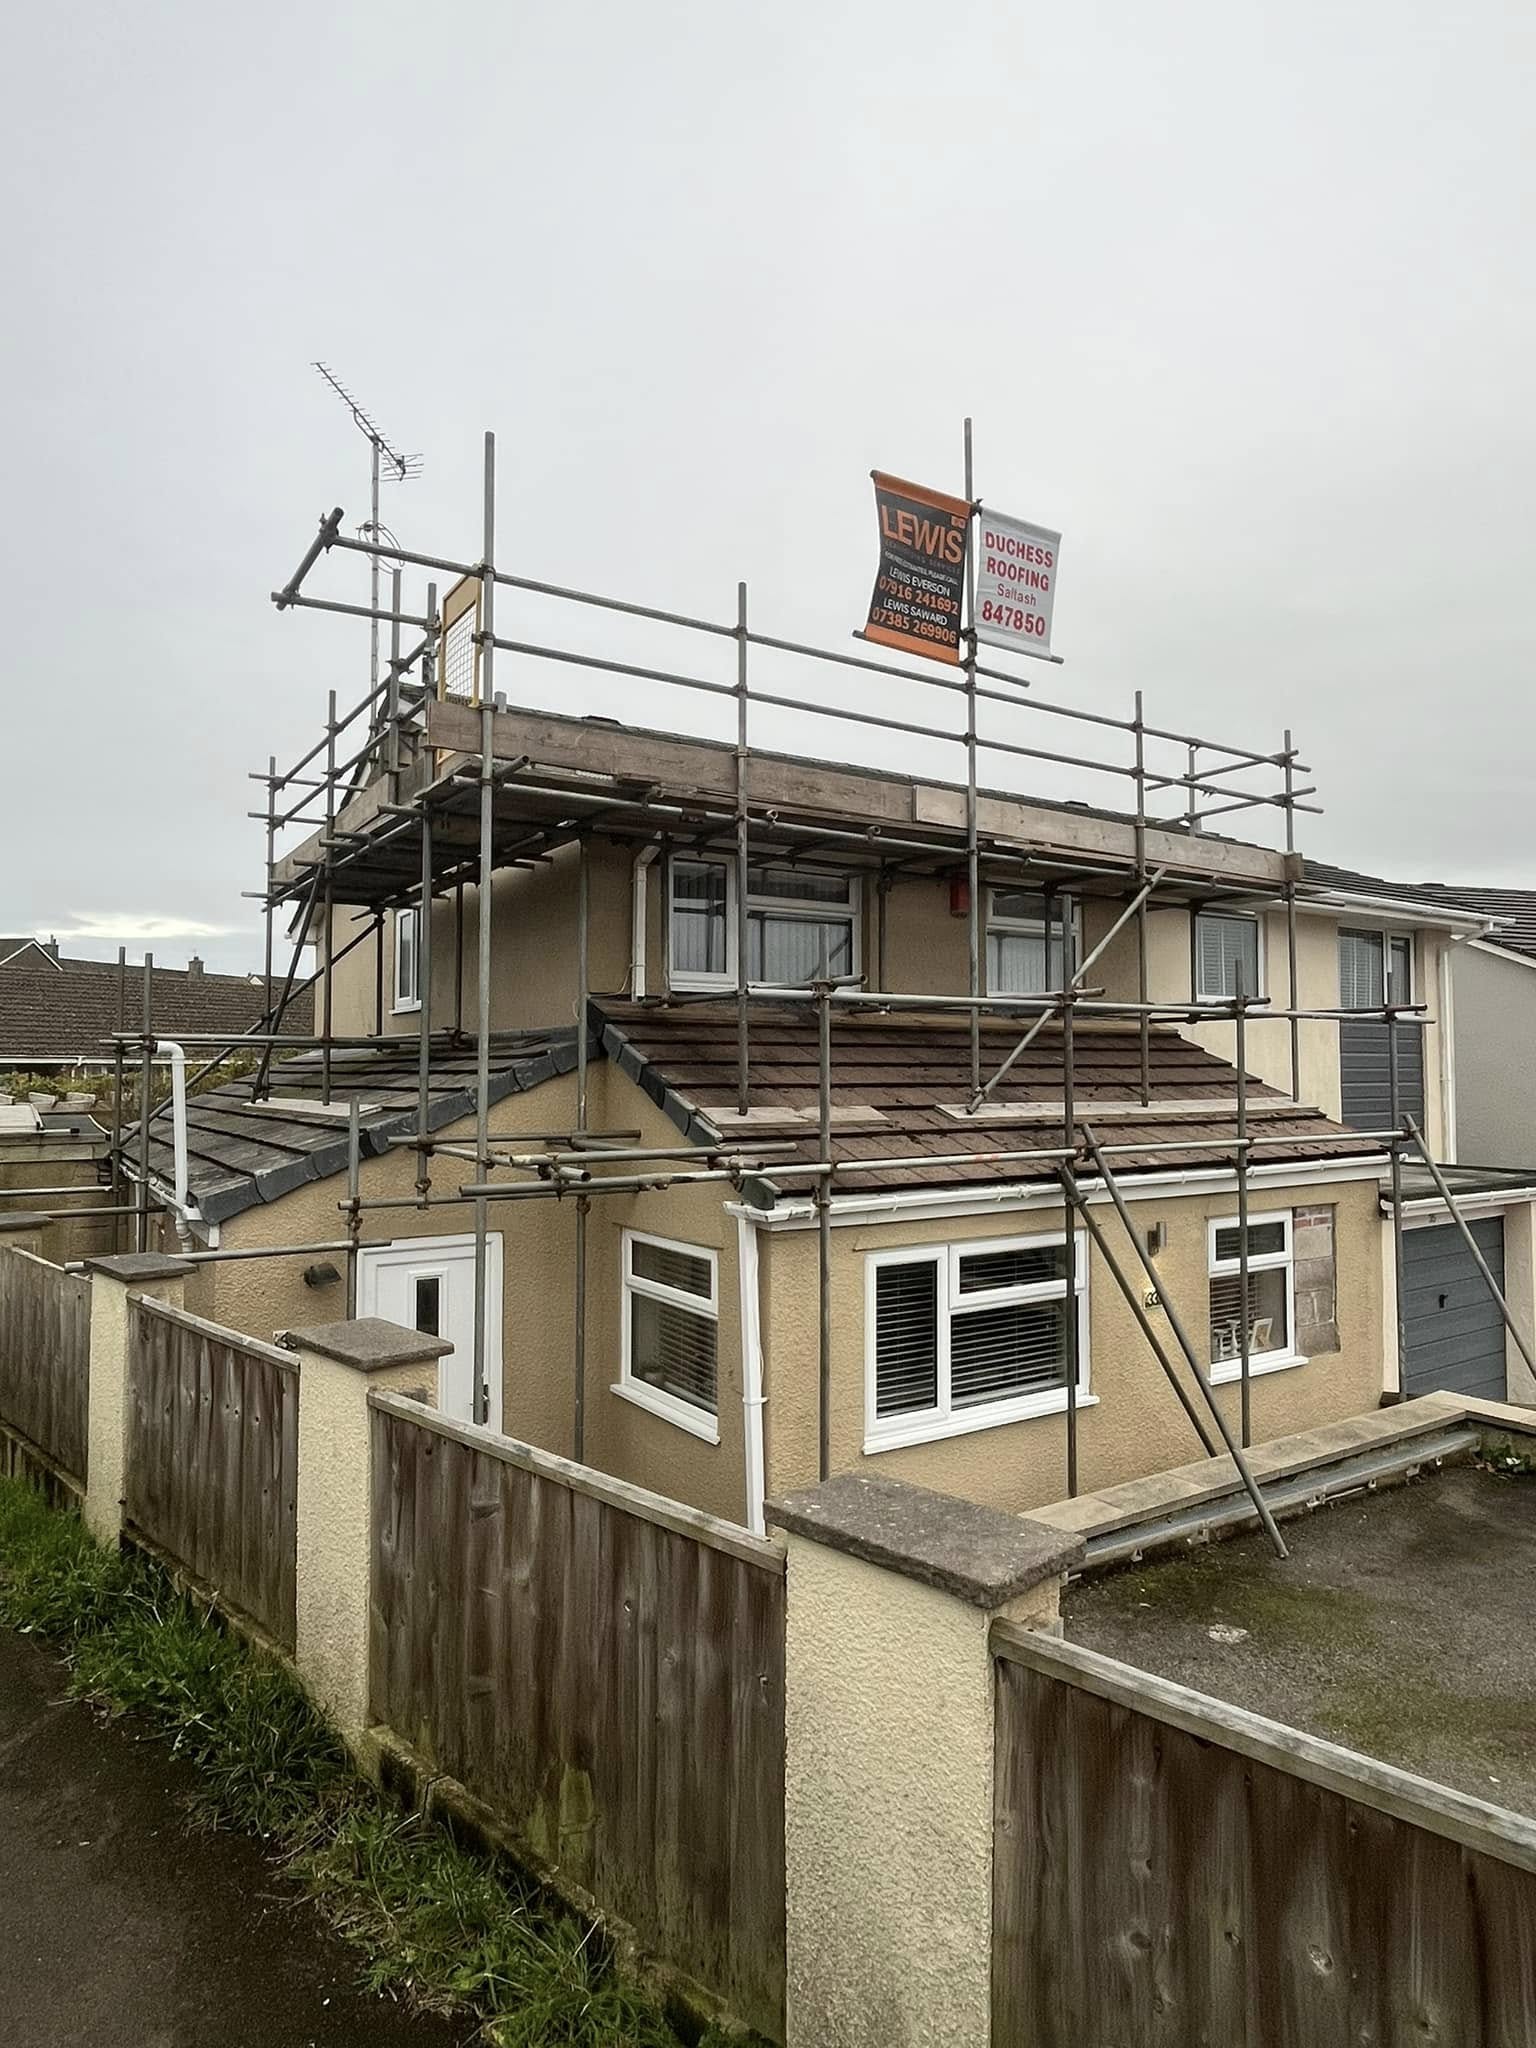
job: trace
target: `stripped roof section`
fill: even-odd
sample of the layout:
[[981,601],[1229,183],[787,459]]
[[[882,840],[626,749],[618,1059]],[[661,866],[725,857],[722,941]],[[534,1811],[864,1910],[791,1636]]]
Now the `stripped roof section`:
[[[832,1158],[869,1168],[845,1183],[859,1189],[1051,1179],[1057,1168],[1034,1155],[1062,1147],[1063,1046],[1059,1025],[1046,1026],[974,1118],[954,1115],[969,1093],[969,1027],[963,1014],[842,1011],[832,1031]],[[719,1146],[721,1133],[738,1129],[741,1150],[769,1134],[794,1141],[785,1163],[814,1161],[819,1143],[812,1115],[819,1095],[818,1032],[812,1006],[754,1007],[751,1034],[751,1126],[736,1126],[736,1010],[730,1002],[656,1006],[603,998],[595,1005],[603,1048],[695,1143]],[[1102,1145],[1160,1144],[1169,1150],[1119,1156],[1116,1167],[1128,1173],[1232,1164],[1236,1069],[1168,1028],[1151,1029],[1150,1113],[1141,1105],[1139,1027],[1084,1019],[1073,1033],[1078,1127],[1089,1123]],[[1380,1148],[1256,1080],[1249,1080],[1249,1114],[1254,1135],[1286,1140],[1257,1150],[1254,1163],[1378,1157]],[[982,1019],[983,1075],[993,1072],[1018,1042],[1029,1020]],[[980,1150],[1011,1155],[998,1163],[939,1164],[943,1157]],[[920,1159],[925,1154],[936,1163],[882,1166],[881,1162]],[[783,1127],[773,1131],[767,1111],[783,1111]],[[1031,1104],[1040,1114],[1021,1119],[1018,1109]]]

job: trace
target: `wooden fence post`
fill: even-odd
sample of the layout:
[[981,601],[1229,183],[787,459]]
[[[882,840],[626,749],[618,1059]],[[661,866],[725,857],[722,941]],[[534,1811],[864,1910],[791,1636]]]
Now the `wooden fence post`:
[[132,1296],[147,1295],[180,1307],[185,1277],[195,1269],[185,1261],[153,1252],[100,1257],[85,1262],[92,1279],[89,1364],[87,1485],[83,1511],[86,1524],[103,1543],[116,1544],[124,1526],[129,1305]]
[[372,1495],[369,1391],[434,1394],[437,1359],[453,1349],[452,1343],[373,1317],[278,1333],[278,1342],[299,1355],[299,1385],[295,1663],[305,1684],[350,1746],[368,1761],[361,1742],[369,1720],[368,1675]]
[[887,2048],[894,2042],[922,2042],[925,2048],[983,2048],[990,2041],[995,1684],[987,1632],[995,1617],[1057,1628],[1063,1573],[1084,1554],[1082,1540],[1036,1523],[894,1481],[847,1473],[767,1506],[767,1520],[787,1537],[786,1738],[787,2048]]

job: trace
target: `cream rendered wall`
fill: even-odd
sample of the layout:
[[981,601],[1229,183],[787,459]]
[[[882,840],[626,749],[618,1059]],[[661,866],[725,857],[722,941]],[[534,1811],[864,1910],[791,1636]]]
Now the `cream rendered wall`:
[[[531,870],[503,869],[493,878],[492,1029],[573,1025],[578,987],[577,939],[578,857],[575,846],[565,846]],[[630,961],[630,848],[594,838],[589,849],[589,985],[594,991],[619,992],[627,986]],[[472,1036],[476,1023],[478,978],[478,888],[470,883],[464,888],[462,947],[458,939],[458,903],[453,891],[434,899],[432,929],[432,1029],[451,1029],[462,1006],[463,1030]],[[333,1000],[334,1027],[340,1035],[371,1035],[375,1029],[378,944],[369,938],[336,966]],[[383,1030],[387,1034],[417,1035],[420,1020],[416,1011],[394,1013],[394,911],[385,912]],[[338,952],[358,930],[351,907],[340,907],[333,916],[334,943]],[[458,996],[462,950],[462,1005]]]
[[[503,1235],[504,1305],[503,1323],[504,1427],[507,1433],[560,1453],[569,1453],[574,1315],[571,1283],[575,1215],[570,1204],[540,1201],[492,1205],[489,1226]],[[315,1291],[303,1285],[303,1268],[324,1259],[344,1272],[345,1254],[258,1259],[203,1265],[187,1280],[187,1308],[224,1325],[270,1341],[276,1330],[338,1320],[346,1314],[343,1282]],[[346,1196],[345,1177],[337,1174],[237,1216],[222,1226],[221,1248],[327,1242],[346,1236],[339,1204]],[[567,1075],[494,1106],[489,1120],[493,1137],[556,1130],[575,1124],[575,1078]],[[470,1204],[364,1212],[362,1243],[376,1246],[397,1239],[468,1234],[475,1228]],[[402,1150],[362,1164],[363,1199],[414,1194],[415,1154]],[[474,1174],[468,1162],[440,1160],[432,1167],[435,1190],[441,1192]],[[472,1119],[435,1135],[473,1140]]]
[[[865,1453],[865,1255],[902,1246],[979,1240],[1062,1228],[1061,1210],[838,1226],[832,1236],[833,1405],[831,1432],[833,1470],[864,1469],[1019,1512],[1065,1494],[1065,1418],[1058,1413],[918,1446]],[[1266,1188],[1252,1195],[1253,1214],[1321,1202],[1335,1203],[1341,1349],[1294,1368],[1256,1377],[1251,1386],[1254,1437],[1259,1441],[1375,1408],[1381,1389],[1383,1346],[1380,1222],[1375,1182],[1355,1182],[1295,1191]],[[1090,1387],[1099,1404],[1079,1410],[1079,1482],[1090,1491],[1189,1462],[1201,1448],[1117,1288],[1095,1252],[1089,1265]],[[771,1497],[817,1479],[817,1248],[813,1230],[762,1232],[767,1489]],[[1231,1192],[1136,1202],[1131,1212],[1141,1227],[1164,1221],[1169,1243],[1156,1262],[1160,1280],[1194,1343],[1203,1344],[1208,1328],[1207,1221],[1234,1213]],[[1133,1260],[1112,1209],[1095,1209],[1125,1267]],[[1236,1428],[1241,1394],[1235,1385],[1218,1390],[1224,1411]],[[1182,1364],[1164,1314],[1152,1310],[1171,1357]]]

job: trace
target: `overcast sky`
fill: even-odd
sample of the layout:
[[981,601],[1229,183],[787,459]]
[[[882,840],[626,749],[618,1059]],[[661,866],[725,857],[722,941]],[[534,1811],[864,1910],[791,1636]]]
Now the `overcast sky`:
[[[1152,719],[1268,747],[1293,726],[1327,813],[1304,821],[1309,851],[1391,876],[1532,884],[1533,424],[1536,16],[1511,4],[1216,0],[1062,6],[863,3],[327,6],[58,5],[12,18],[3,95],[5,685],[0,734],[0,931],[97,932],[95,947],[257,966],[261,837],[250,771],[316,737],[327,691],[366,685],[366,627],[270,607],[327,506],[366,518],[367,448],[308,364],[328,358],[425,472],[386,497],[384,518],[408,546],[477,555],[482,430],[499,435],[499,561],[530,575],[729,618],[740,577],[762,628],[843,648],[862,619],[874,566],[871,467],[959,490],[962,417],[974,415],[980,495],[1065,533],[1054,630],[1065,668],[1035,671],[1041,695],[1124,714],[1138,685]],[[690,727],[705,699],[540,675],[500,661],[507,695]],[[763,723],[762,738],[844,758],[902,758],[840,726],[798,731]],[[313,588],[361,601],[367,574],[356,560],[329,563]],[[543,629],[549,616],[505,605],[502,630]]]

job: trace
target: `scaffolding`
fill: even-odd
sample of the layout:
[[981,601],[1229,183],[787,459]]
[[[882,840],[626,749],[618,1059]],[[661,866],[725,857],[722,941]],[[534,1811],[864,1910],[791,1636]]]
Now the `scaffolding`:
[[[1139,689],[1130,718],[1039,697],[1026,675],[982,661],[968,586],[958,671],[928,670],[767,633],[750,622],[745,582],[729,618],[704,618],[537,580],[497,566],[495,437],[484,438],[481,553],[467,562],[400,547],[372,522],[363,537],[343,533],[341,507],[326,514],[292,575],[271,597],[280,611],[314,610],[389,627],[389,659],[344,712],[331,690],[322,735],[288,767],[253,774],[264,790],[264,1015],[255,1031],[181,1036],[204,1060],[192,1084],[236,1051],[260,1049],[252,1096],[271,1096],[274,1054],[304,1054],[328,1105],[351,1055],[403,1040],[385,1031],[384,936],[393,912],[420,906],[415,1131],[390,1141],[416,1156],[410,1196],[364,1198],[358,1094],[350,1092],[344,1234],[325,1244],[192,1253],[196,1259],[346,1253],[348,1313],[355,1312],[364,1216],[458,1204],[472,1213],[475,1245],[474,1419],[487,1417],[487,1231],[493,1205],[570,1198],[575,1209],[572,1428],[576,1457],[585,1451],[587,1233],[593,1201],[706,1182],[748,1193],[807,1183],[818,1236],[819,1465],[830,1471],[831,1232],[836,1196],[872,1165],[833,1155],[832,1048],[835,1018],[871,1012],[961,1012],[968,1022],[969,1113],[980,1113],[1042,1030],[1060,1036],[1062,1144],[1030,1151],[971,1148],[878,1167],[1009,1167],[1048,1178],[1062,1194],[1067,1302],[1076,1300],[1077,1221],[1120,1292],[1206,1454],[1229,1456],[1276,1551],[1285,1547],[1243,1455],[1252,1441],[1249,1177],[1256,1154],[1297,1140],[1255,1135],[1248,1114],[1248,1030],[1257,1017],[1286,1023],[1291,1103],[1301,1104],[1301,1025],[1308,1020],[1379,1017],[1388,1032],[1391,1112],[1386,1130],[1351,1134],[1352,1157],[1385,1158],[1391,1189],[1402,1374],[1403,1154],[1417,1155],[1434,1177],[1527,1361],[1532,1355],[1401,1095],[1396,1027],[1426,1006],[1387,1000],[1375,1010],[1299,1006],[1297,813],[1320,809],[1288,729],[1276,749],[1253,749],[1148,723]],[[589,849],[592,838],[724,860],[734,867],[735,1098],[743,1119],[751,1108],[753,1019],[761,1004],[813,1006],[818,1042],[817,1158],[786,1162],[787,1140],[637,1148],[634,1133],[593,1129],[589,1118]],[[1220,1147],[1235,1181],[1239,1223],[1239,1427],[1229,1426],[1199,1346],[1168,1299],[1128,1208],[1122,1171],[1188,1147],[1166,1140],[1101,1144],[1078,1096],[1076,1024],[1110,1016],[1135,1024],[1141,1108],[1152,1108],[1151,1037],[1157,1024],[1231,1024],[1237,1080],[1234,1135]],[[537,866],[573,845],[577,864],[576,1127],[542,1142],[492,1140],[489,1126],[495,872]],[[529,682],[575,670],[711,700],[729,718],[730,793],[680,796],[665,785],[551,767],[503,741],[498,654]],[[802,816],[763,788],[762,711],[904,736],[964,753],[960,818],[890,823]],[[822,858],[874,881],[873,975],[836,976],[825,958],[810,985],[777,986],[750,978],[749,875],[754,863]],[[1279,906],[1284,918],[1289,1000],[1282,1007],[1237,982],[1231,998],[1200,1000],[1192,956],[1189,1003],[1152,1001],[1148,925],[1154,906]],[[1081,851],[1022,841],[997,825],[980,774],[983,755],[1048,764],[1128,790],[1130,808],[1092,813],[1128,829],[1128,853]],[[888,988],[887,902],[895,882],[923,875],[950,879],[967,916],[968,992],[938,997]],[[129,1029],[120,959],[111,1206],[90,1213],[132,1216],[139,1249],[149,1241],[151,1132],[150,1071],[158,1046],[146,958],[140,1028]],[[984,888],[1023,887],[1043,900],[1045,974],[1059,957],[1061,986],[1018,997],[988,994],[983,970]],[[665,635],[688,650],[687,665],[642,664],[594,646],[513,636],[498,629],[497,598]],[[428,1118],[433,1047],[475,1047],[474,1140],[435,1138]],[[1255,812],[1278,820],[1281,841],[1266,878],[1225,876],[1205,830],[1215,818]],[[366,942],[375,946],[374,1034],[345,1039],[334,1032],[333,979],[340,961]],[[904,718],[806,692],[848,675],[939,704],[925,718]],[[434,1030],[433,902],[453,904],[453,1023]],[[314,594],[305,585],[324,558],[364,556],[372,582],[367,605]],[[1064,1482],[1078,1492],[1078,1318],[1065,1314]],[[1109,1000],[1088,975],[1127,930],[1135,943],[1137,1000]],[[1146,1285],[1159,1293],[1173,1343],[1161,1335],[1090,1199],[1108,1200]],[[1072,941],[1075,906],[1094,897],[1119,906],[1106,932],[1079,962]],[[137,1172],[129,1201],[121,1083],[138,1058]],[[983,1015],[1012,1019],[1020,1035],[990,1073],[983,1062]],[[475,890],[475,1017],[465,1029],[465,888]],[[306,1036],[283,1029],[295,994],[319,987],[319,1030]],[[659,981],[668,1003],[721,999],[673,988],[665,882]],[[473,650],[449,677],[449,606]],[[277,976],[276,921],[292,919],[292,958]],[[361,928],[338,947],[337,915],[349,906]],[[979,512],[966,422],[965,499]],[[425,579],[422,605],[405,606],[406,575]],[[389,605],[379,603],[379,569],[389,569]],[[320,962],[299,973],[311,938]]]

